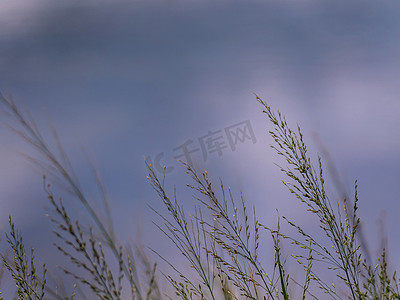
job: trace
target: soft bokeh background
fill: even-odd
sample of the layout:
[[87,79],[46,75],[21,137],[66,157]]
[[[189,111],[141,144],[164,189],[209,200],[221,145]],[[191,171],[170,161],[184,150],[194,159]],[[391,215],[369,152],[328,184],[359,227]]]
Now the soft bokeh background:
[[[196,164],[216,179],[220,177],[237,192],[242,189],[249,205],[255,204],[259,218],[272,226],[276,220],[276,210],[308,228],[313,228],[316,220],[309,218],[281,184],[282,175],[274,164],[280,161],[268,145],[272,143],[266,132],[270,127],[253,92],[284,113],[292,125],[301,124],[311,151],[322,153],[327,148],[344,187],[351,194],[355,178],[359,180],[360,212],[372,254],[380,248],[380,223],[384,223],[389,240],[389,252],[395,254],[400,252],[399,228],[400,106],[400,3],[395,1],[183,1],[178,0],[140,1],[13,1],[0,2],[0,90],[27,106],[47,137],[51,138],[48,123],[53,123],[86,189],[95,202],[97,195],[80,147],[86,148],[102,174],[112,200],[112,210],[117,229],[123,242],[138,241],[159,250],[167,257],[178,260],[179,256],[151,222],[157,218],[146,205],[163,209],[145,178],[144,157],[165,153],[160,163],[175,168],[166,178],[170,188],[176,183],[181,202],[190,208],[193,200],[184,185],[188,181],[182,168],[174,161],[175,149],[190,138],[199,149],[198,139],[210,131],[217,131],[249,119],[257,141],[238,143],[236,151],[226,148],[220,156],[213,152],[205,161],[199,150],[193,157]],[[10,213],[24,235],[27,245],[34,246],[39,260],[48,260],[48,267],[59,263],[60,256],[52,246],[52,224],[44,217],[46,200],[41,178],[16,151],[31,152],[5,128],[0,130],[0,224],[4,232]],[[400,262],[394,254],[391,262],[395,268]],[[332,199],[337,200],[333,187]],[[6,241],[2,238],[2,250]]]

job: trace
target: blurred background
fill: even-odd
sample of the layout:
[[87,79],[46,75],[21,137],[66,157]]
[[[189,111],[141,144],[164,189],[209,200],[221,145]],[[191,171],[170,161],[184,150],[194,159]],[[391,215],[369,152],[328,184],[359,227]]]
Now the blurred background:
[[[15,0],[0,2],[0,89],[5,96],[10,95],[28,109],[51,145],[50,123],[54,125],[89,198],[100,206],[95,185],[82,150],[86,151],[102,175],[110,196],[115,227],[122,243],[139,243],[156,249],[166,257],[179,262],[180,256],[152,222],[160,219],[148,208],[148,204],[164,213],[162,204],[146,179],[145,157],[160,170],[167,165],[166,183],[170,191],[176,184],[179,201],[190,210],[193,206],[192,192],[185,187],[190,180],[176,159],[190,159],[201,170],[206,169],[213,179],[221,180],[238,195],[242,190],[249,206],[256,205],[258,216],[263,223],[275,226],[277,211],[313,231],[318,220],[309,217],[305,210],[280,182],[284,177],[274,163],[285,164],[269,146],[273,141],[268,134],[271,127],[253,93],[283,113],[292,126],[301,125],[313,159],[319,152],[335,166],[342,189],[352,195],[356,178],[359,184],[360,214],[371,253],[376,256],[381,246],[382,232],[388,235],[389,255],[400,252],[398,217],[400,206],[399,168],[400,164],[400,100],[400,3],[392,1],[207,1],[154,0],[110,1],[31,1]],[[36,154],[5,127],[0,129],[0,202],[1,250],[7,245],[3,234],[10,214],[23,233],[27,246],[36,248],[38,262],[45,261],[53,271],[62,257],[53,246],[53,225],[45,216],[48,205],[40,171],[36,172],[18,152]],[[220,148],[209,148],[206,141],[209,137],[220,140]],[[328,187],[333,202],[340,200],[335,184]],[[392,256],[391,263],[394,268],[400,266],[399,258]],[[73,213],[85,216],[77,204]],[[235,134],[248,133],[234,141]],[[60,192],[60,196],[67,202],[69,197]]]

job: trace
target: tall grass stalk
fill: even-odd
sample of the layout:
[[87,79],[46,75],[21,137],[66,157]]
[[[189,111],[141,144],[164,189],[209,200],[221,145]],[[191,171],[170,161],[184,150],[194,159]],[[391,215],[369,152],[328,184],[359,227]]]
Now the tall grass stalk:
[[[53,142],[58,146],[54,152],[44,138],[36,123],[27,110],[23,110],[11,97],[5,97],[0,93],[1,112],[7,119],[2,123],[23,140],[38,153],[40,158],[25,155],[25,157],[45,174],[45,189],[55,214],[51,219],[56,225],[55,234],[63,244],[56,243],[56,248],[68,258],[73,264],[86,270],[92,278],[88,281],[83,277],[65,269],[66,273],[71,275],[84,284],[89,286],[94,293],[101,299],[120,299],[121,291],[121,283],[124,277],[127,281],[133,299],[157,299],[160,293],[157,283],[153,277],[139,279],[136,261],[120,244],[117,239],[113,228],[108,197],[103,182],[91,163],[89,165],[99,189],[106,212],[105,217],[89,202],[73,169],[70,161],[63,147],[53,126],[50,126],[53,136]],[[61,200],[57,202],[46,181],[46,178],[60,187],[80,203],[89,215],[93,224],[86,228],[77,220],[73,223]],[[118,274],[114,276],[108,266],[116,262],[118,266]],[[110,261],[103,250],[104,245],[109,249],[114,257],[114,261]]]

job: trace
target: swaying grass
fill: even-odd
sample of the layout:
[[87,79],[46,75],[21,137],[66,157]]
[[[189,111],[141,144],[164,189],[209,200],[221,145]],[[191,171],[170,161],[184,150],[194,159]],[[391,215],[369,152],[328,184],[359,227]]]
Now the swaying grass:
[[[288,236],[280,232],[279,228],[274,230],[261,224],[257,218],[254,209],[250,219],[243,196],[239,201],[235,201],[230,190],[220,184],[220,191],[218,195],[206,172],[199,175],[190,165],[184,164],[188,174],[194,183],[187,186],[198,192],[197,205],[194,217],[189,218],[176,198],[167,195],[164,185],[160,180],[152,166],[148,165],[149,174],[148,178],[169,212],[170,219],[159,214],[164,224],[160,227],[187,259],[189,264],[198,273],[198,278],[187,278],[183,271],[177,270],[180,280],[169,279],[177,291],[177,295],[183,299],[218,299],[222,297],[226,299],[292,299],[289,291],[293,290],[292,285],[300,286],[302,299],[314,298],[315,288],[320,288],[328,299],[399,299],[398,280],[395,273],[389,277],[385,250],[374,269],[367,261],[358,241],[360,219],[357,215],[358,202],[357,181],[355,185],[354,200],[344,199],[338,203],[332,203],[325,189],[325,180],[320,156],[315,167],[310,157],[299,126],[294,130],[290,128],[285,118],[279,111],[275,113],[263,100],[256,96],[273,128],[269,133],[274,141],[272,148],[287,161],[287,167],[279,167],[287,178],[284,182],[290,192],[299,200],[305,204],[307,211],[319,220],[321,230],[328,240],[328,245],[320,235],[313,236],[303,230],[301,226],[283,217],[283,219],[299,233],[296,237]],[[304,254],[293,253],[293,257],[304,269],[304,283],[300,284],[289,276],[285,269],[281,252],[281,240],[286,240],[299,248]],[[275,252],[275,267],[268,272],[259,259],[260,230],[266,231],[271,234]],[[337,277],[337,282],[327,282],[317,272],[326,273],[322,268],[329,270]],[[223,289],[226,285],[231,287],[228,291]],[[314,270],[318,263],[318,272]]]
[[[126,282],[125,286],[131,291],[132,299],[159,299],[160,292],[153,272],[149,278],[138,278],[138,266],[129,247],[125,250],[119,243],[114,232],[108,204],[109,200],[104,186],[98,174],[89,162],[95,180],[98,185],[105,211],[105,215],[101,214],[98,210],[89,203],[69,160],[58,138],[56,131],[51,127],[54,141],[57,146],[57,152],[51,150],[38,128],[35,122],[28,112],[22,110],[11,97],[6,98],[0,94],[1,112],[8,118],[5,125],[25,141],[40,155],[39,159],[26,155],[27,159],[42,170],[48,176],[50,180],[65,191],[85,209],[91,219],[91,225],[87,226],[82,224],[78,221],[72,221],[61,200],[57,201],[44,177],[46,193],[54,210],[51,219],[56,225],[54,232],[61,244],[56,243],[56,247],[74,264],[87,272],[84,276],[64,269],[65,272],[87,286],[101,299],[120,299],[122,281],[125,277]],[[117,274],[113,274],[109,267],[116,262],[118,266]],[[111,253],[112,257],[106,256],[103,247],[107,248]],[[143,264],[149,264],[142,255]]]
[[[5,266],[9,271],[17,287],[17,291],[18,299],[36,299],[40,300],[44,299],[46,281],[45,277],[46,271],[45,265],[43,265],[43,273],[42,280],[39,279],[34,262],[34,249],[31,250],[30,258],[28,258],[24,245],[22,237],[20,233],[16,231],[15,226],[10,217],[9,219],[10,231],[9,235],[6,235],[7,241],[11,248],[13,253],[13,261],[10,263],[5,256],[2,256],[3,262]],[[0,299],[3,299],[1,295]]]
[[[220,181],[216,187],[206,172],[199,173],[189,164],[182,162],[191,181],[188,186],[195,194],[196,205],[193,213],[186,211],[175,195],[168,195],[164,178],[159,177],[151,164],[146,164],[150,183],[165,206],[167,213],[154,210],[161,221],[157,226],[171,241],[186,260],[191,273],[186,269],[179,269],[160,254],[160,259],[168,263],[174,273],[164,275],[174,291],[171,295],[163,295],[160,291],[156,264],[149,261],[143,251],[137,250],[135,255],[120,244],[116,237],[112,223],[108,197],[103,184],[94,168],[90,165],[102,195],[105,215],[100,214],[88,201],[54,130],[53,134],[60,154],[56,156],[45,141],[32,118],[21,110],[11,98],[5,98],[0,94],[3,111],[20,127],[8,126],[39,152],[42,160],[27,158],[41,167],[50,179],[72,195],[86,210],[93,223],[88,225],[72,219],[61,199],[57,200],[45,178],[45,190],[53,210],[50,220],[55,224],[56,248],[77,267],[85,272],[78,273],[64,267],[64,272],[81,284],[86,285],[98,299],[123,299],[123,287],[130,289],[130,299],[256,299],[358,299],[400,299],[396,272],[390,275],[385,248],[376,264],[372,266],[361,243],[360,219],[357,214],[358,204],[357,181],[352,199],[346,197],[339,202],[332,202],[326,190],[322,159],[318,156],[316,165],[309,155],[300,127],[292,129],[279,111],[275,112],[263,100],[256,96],[272,128],[269,132],[275,143],[271,146],[288,164],[280,168],[286,178],[283,182],[295,199],[304,203],[306,209],[319,223],[322,234],[313,235],[307,232],[297,223],[284,217],[281,218],[298,233],[293,237],[281,232],[279,217],[276,229],[265,226],[257,216],[255,207],[247,204],[243,194],[237,199],[232,191]],[[14,264],[2,257],[17,286],[18,299],[45,299],[45,293],[55,299],[72,299],[73,296],[55,296],[46,286],[45,271],[41,280],[36,274],[33,258],[27,260],[21,236],[17,233],[10,218],[11,232],[8,241],[14,254]],[[288,274],[287,265],[291,261],[300,265],[304,273],[302,282]],[[272,245],[275,255],[269,259],[274,263],[272,267],[265,266],[265,248]],[[293,260],[286,258],[282,253],[282,246],[291,250]],[[142,273],[134,256],[139,260],[144,268]],[[326,279],[327,271],[331,273],[332,282]],[[264,239],[269,235],[271,240]]]

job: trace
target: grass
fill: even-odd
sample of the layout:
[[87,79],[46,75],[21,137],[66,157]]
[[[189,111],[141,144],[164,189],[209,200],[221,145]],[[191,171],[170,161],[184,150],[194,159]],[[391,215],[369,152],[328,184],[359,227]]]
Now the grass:
[[34,262],[34,249],[31,249],[31,253],[30,258],[28,258],[24,245],[22,237],[20,233],[16,231],[15,226],[10,217],[9,219],[10,231],[9,235],[6,235],[8,243],[12,250],[14,259],[11,265],[4,255],[3,258],[3,263],[10,273],[16,285],[17,291],[18,299],[44,299],[44,289],[46,282],[45,278],[46,270],[45,264],[43,267],[43,271],[42,280],[39,279]]
[[[77,283],[76,291],[61,295],[46,283],[46,266],[41,277],[37,275],[33,254],[28,259],[21,236],[10,219],[10,232],[6,237],[13,254],[12,260],[3,253],[4,265],[17,285],[16,299],[211,299],[356,299],[400,299],[397,274],[389,272],[386,248],[373,265],[363,242],[363,236],[357,211],[359,202],[356,181],[353,197],[345,197],[339,202],[333,202],[327,193],[322,159],[318,156],[316,163],[310,157],[300,127],[292,129],[279,111],[274,112],[268,104],[256,96],[271,127],[269,133],[273,140],[272,147],[278,155],[283,157],[286,164],[280,168],[285,178],[283,182],[290,192],[319,223],[322,234],[313,235],[305,231],[301,225],[284,217],[278,219],[276,228],[267,227],[257,216],[255,207],[246,203],[244,195],[238,197],[220,181],[217,185],[212,182],[207,172],[199,172],[190,165],[182,163],[191,182],[188,186],[195,194],[196,205],[193,212],[186,211],[175,195],[168,195],[164,177],[158,175],[151,164],[147,164],[148,179],[165,207],[166,212],[154,210],[159,219],[157,226],[171,241],[187,262],[187,268],[180,269],[154,249],[160,260],[168,263],[171,268],[171,274],[162,274],[170,284],[169,292],[161,293],[162,278],[157,269],[157,264],[149,260],[145,252],[139,247],[122,247],[114,231],[107,194],[100,177],[91,163],[89,165],[102,196],[103,214],[90,203],[53,128],[53,138],[57,147],[56,151],[51,150],[33,119],[10,98],[0,95],[3,113],[8,117],[7,126],[38,152],[40,158],[26,157],[44,172],[44,188],[52,208],[50,219],[54,225],[55,246],[76,268],[62,268]],[[74,220],[62,200],[54,195],[52,184],[59,186],[82,206],[90,217],[90,222]],[[295,278],[289,274],[286,266],[290,263],[297,263],[304,274]],[[288,235],[280,230],[281,222],[293,228],[296,234]],[[265,258],[265,247],[273,246],[274,256]],[[290,250],[292,260],[283,254],[283,249]],[[86,292],[80,292],[79,286],[87,286]],[[273,263],[266,266],[268,260]]]

